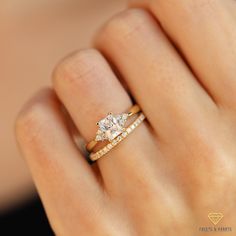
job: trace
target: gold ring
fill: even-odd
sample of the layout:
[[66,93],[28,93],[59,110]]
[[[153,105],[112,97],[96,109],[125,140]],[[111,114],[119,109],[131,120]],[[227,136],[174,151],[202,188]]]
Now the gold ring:
[[126,113],[124,113],[117,115],[110,113],[103,119],[96,123],[99,128],[97,132],[95,139],[89,142],[86,146],[86,148],[88,152],[92,152],[95,147],[99,141],[103,141],[107,140],[111,142],[125,130],[125,124],[129,117],[130,117],[140,112],[141,108],[137,105],[135,105],[131,107],[131,109]]
[[114,139],[113,139],[111,143],[108,144],[104,147],[98,151],[96,152],[91,152],[89,156],[90,160],[94,162],[95,161],[96,161],[102,157],[115,147],[118,144],[122,141],[140,125],[145,119],[146,118],[144,114],[142,112],[135,121],[118,136]]

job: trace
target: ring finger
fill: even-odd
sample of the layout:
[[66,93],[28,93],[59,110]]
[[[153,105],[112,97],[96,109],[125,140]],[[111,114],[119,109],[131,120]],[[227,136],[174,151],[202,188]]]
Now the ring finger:
[[[96,122],[100,120],[110,112],[118,114],[128,110],[132,105],[131,99],[114,74],[105,59],[95,50],[85,50],[68,57],[62,62],[59,65],[55,71],[53,80],[55,89],[59,97],[71,115],[80,132],[87,142],[94,138],[97,129]],[[144,169],[149,169],[157,166],[157,160],[156,155],[149,156],[144,160],[145,153],[153,152],[157,153],[156,147],[153,141],[153,138],[147,127],[147,124],[143,123],[129,137],[112,150],[104,157],[98,160],[98,165],[101,171],[106,188],[111,191],[116,191],[120,192],[126,182],[127,176],[129,176],[129,185],[132,181],[132,178],[137,179],[137,177],[144,178],[151,172]]]

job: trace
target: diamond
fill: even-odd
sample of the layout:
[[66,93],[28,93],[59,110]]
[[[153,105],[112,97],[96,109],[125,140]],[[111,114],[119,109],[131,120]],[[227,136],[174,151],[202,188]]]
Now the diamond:
[[104,133],[100,130],[98,130],[96,134],[95,141],[103,141],[104,139]]
[[120,125],[123,126],[124,126],[124,125],[128,118],[128,114],[124,113],[120,115],[116,115],[116,118]]
[[128,134],[129,133],[132,131],[131,128],[132,127],[128,127],[126,130]]
[[117,140],[115,138],[112,142],[112,144],[114,147],[117,143]]
[[96,141],[100,141],[109,140],[110,142],[123,132],[125,123],[126,122],[128,118],[128,114],[124,113],[120,115],[114,115],[110,113],[103,119],[98,122],[99,129],[96,136]]

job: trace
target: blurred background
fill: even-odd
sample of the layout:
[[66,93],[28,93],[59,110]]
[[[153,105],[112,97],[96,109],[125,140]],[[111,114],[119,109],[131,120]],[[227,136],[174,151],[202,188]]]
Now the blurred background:
[[[16,235],[13,230],[17,229],[17,235],[53,235],[48,224],[40,202],[37,197],[30,175],[17,147],[14,136],[14,121],[19,110],[26,100],[41,87],[46,85],[50,85],[50,77],[54,66],[60,59],[70,52],[80,48],[85,48],[90,45],[94,35],[104,22],[117,12],[125,8],[125,0],[22,0],[18,1],[14,0],[1,0],[0,5],[0,93],[1,120],[0,129],[0,236],[6,236]],[[27,225],[32,225],[35,231],[28,231]]]

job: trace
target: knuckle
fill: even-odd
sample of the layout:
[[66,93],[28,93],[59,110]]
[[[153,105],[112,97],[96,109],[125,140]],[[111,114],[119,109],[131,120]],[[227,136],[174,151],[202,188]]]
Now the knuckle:
[[45,108],[44,104],[39,101],[37,101],[37,99],[41,99],[40,97],[41,95],[43,100],[44,99],[50,96],[54,96],[54,95],[51,90],[46,89],[48,90],[43,90],[37,95],[35,99],[33,99],[25,105],[25,106],[19,114],[15,122],[15,131],[17,140],[21,143],[32,143],[41,139],[43,140],[45,137],[45,127],[49,126],[48,123],[49,125],[48,119],[46,115],[47,111],[45,111],[46,107]]
[[38,139],[38,138],[42,132],[42,127],[44,123],[40,119],[40,113],[41,108],[37,105],[35,106],[30,108],[29,107],[27,111],[22,114],[19,115],[16,121],[16,135],[18,140],[21,141],[29,143],[30,142],[31,143]]
[[26,112],[18,116],[17,120],[16,121],[16,134],[17,138],[19,141],[30,142],[32,141],[38,132],[39,128],[39,125],[37,120],[38,118],[36,114],[37,113],[38,113],[35,108],[34,109],[30,109]]
[[53,83],[56,88],[60,87],[65,84],[63,83],[65,82],[69,83],[73,85],[79,83],[79,81],[88,79],[89,78],[93,76],[90,76],[95,74],[96,66],[96,62],[101,56],[101,55],[97,50],[93,49],[85,49],[73,53],[65,58],[58,64],[54,70],[52,78],[53,78]]
[[[215,131],[205,130],[204,132],[203,127],[210,127],[208,126],[202,126],[197,126],[191,133],[195,135],[191,137],[191,142],[195,145],[186,145],[186,150],[183,152],[188,154],[185,156],[191,156],[191,159],[195,161],[191,162],[186,162],[186,166],[189,171],[185,172],[187,178],[190,177],[191,181],[201,188],[209,188],[209,183],[211,187],[212,186],[217,185],[218,187],[221,186],[223,187],[230,183],[235,175],[235,164],[233,159],[232,161],[232,153],[229,153],[228,149],[221,148],[228,145],[224,141],[219,135],[217,136]],[[185,142],[189,144],[189,140]]]
[[[226,153],[222,153],[221,151],[213,150],[211,148],[210,152],[209,150],[204,154],[203,155],[204,151],[202,151],[203,156],[202,154],[198,160],[198,165],[199,169],[195,170],[194,170],[196,178],[197,185],[206,188],[204,187],[209,188],[209,184],[213,189],[213,186],[216,186],[222,189],[225,187],[227,187],[229,183],[232,183],[232,181],[235,175],[235,171],[233,167],[234,165]],[[201,171],[198,170],[200,169]]]
[[110,21],[108,21],[101,32],[102,38],[105,37],[112,38],[112,40],[119,41],[125,41],[134,36],[140,31],[142,30],[143,26],[145,26],[150,19],[151,17],[147,11],[142,9],[137,8],[135,9],[130,9],[122,12],[113,17]]

